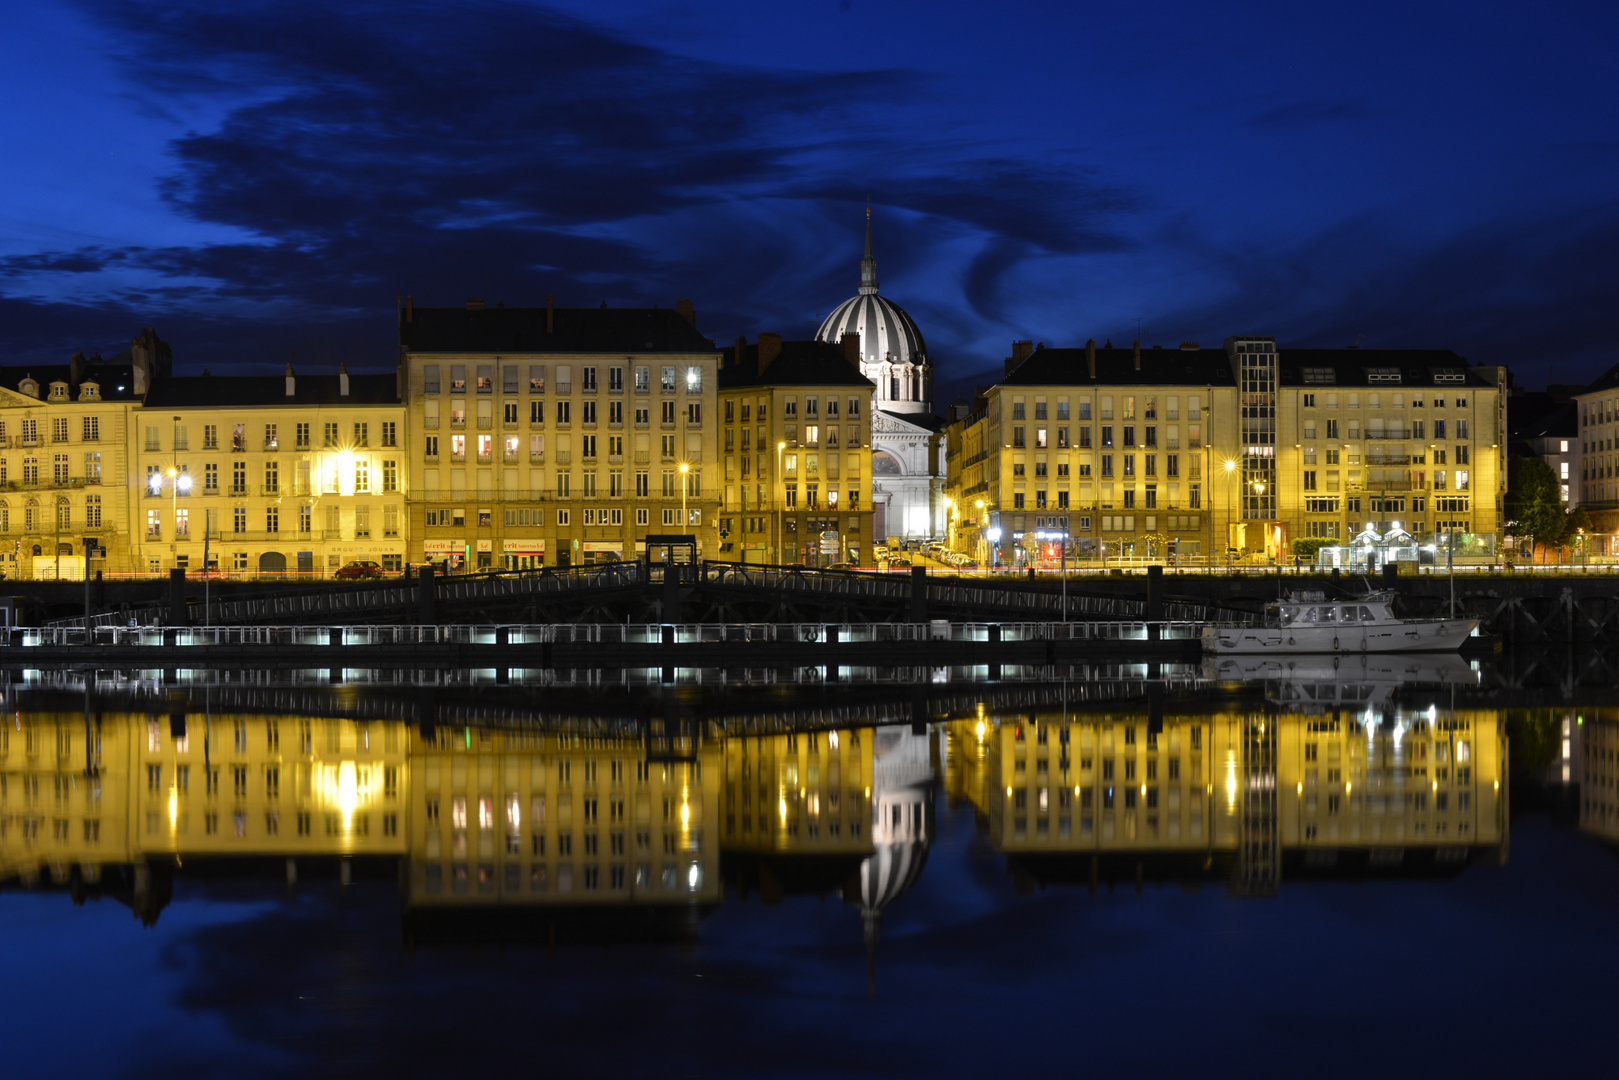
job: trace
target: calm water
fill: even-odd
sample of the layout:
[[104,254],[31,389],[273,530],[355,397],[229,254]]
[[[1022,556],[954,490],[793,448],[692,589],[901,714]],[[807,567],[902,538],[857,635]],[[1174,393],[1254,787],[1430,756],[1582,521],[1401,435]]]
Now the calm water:
[[1041,1068],[1299,1075],[1450,1074],[1606,1064],[1619,954],[1614,751],[1619,722],[1599,666],[1550,658],[1479,664],[1451,658],[1394,658],[1363,664],[1042,670],[986,670],[677,672],[465,673],[182,672],[177,680],[38,672],[6,688],[0,748],[0,1029],[11,1076],[85,1059],[127,1075],[460,1074],[492,1068],[553,1075],[948,1076]]

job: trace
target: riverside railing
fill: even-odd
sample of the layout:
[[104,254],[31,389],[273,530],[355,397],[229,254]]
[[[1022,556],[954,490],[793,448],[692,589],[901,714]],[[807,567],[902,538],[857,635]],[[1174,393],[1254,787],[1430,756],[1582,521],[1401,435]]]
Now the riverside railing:
[[[745,644],[750,643],[798,644],[940,642],[1148,641],[1157,630],[1157,640],[1188,640],[1198,638],[1202,623],[1173,620],[1151,623],[1137,621],[1045,622],[953,622],[939,620],[921,623],[774,623],[646,624],[419,625],[285,626],[249,625],[163,628],[107,626],[94,628],[92,644],[100,646],[235,647],[320,646],[334,648],[373,646],[493,645],[507,646],[568,644],[629,645]],[[83,625],[28,628],[12,631],[11,647],[73,647],[87,644]]]

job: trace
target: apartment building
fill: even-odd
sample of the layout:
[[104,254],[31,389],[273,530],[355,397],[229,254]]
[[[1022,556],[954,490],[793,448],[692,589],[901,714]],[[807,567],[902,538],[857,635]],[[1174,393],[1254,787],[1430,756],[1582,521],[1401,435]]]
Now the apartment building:
[[1113,557],[1128,553],[1147,554],[1145,536],[1165,537],[1182,556],[1221,550],[1227,525],[1244,521],[1238,492],[1224,463],[1237,458],[1236,389],[1232,366],[1224,351],[1187,344],[1176,350],[1098,347],[1092,342],[1083,349],[1051,349],[1015,342],[1006,377],[986,392],[975,412],[947,426],[947,497],[951,500],[954,547],[975,554],[982,565],[1043,562],[1048,537],[1070,535],[1070,558]]
[[133,566],[149,574],[204,566],[228,572],[300,573],[327,576],[350,561],[372,561],[388,571],[403,571],[409,463],[404,453],[405,412],[394,375],[296,375],[290,364],[284,376],[157,377],[130,411],[128,452]]
[[1070,558],[1223,556],[1269,560],[1290,558],[1290,541],[1301,536],[1347,541],[1362,531],[1469,534],[1494,542],[1504,487],[1504,381],[1499,369],[1474,368],[1447,350],[1284,349],[1267,337],[1232,337],[1218,350],[1184,342],[1178,349],[1110,348],[1048,349],[1017,342],[1004,379],[985,393],[972,414],[951,424],[947,433],[948,496],[952,504],[954,546],[1001,565],[1046,564],[1066,533]]
[[1576,444],[1578,455],[1574,471],[1578,479],[1578,504],[1586,510],[1592,521],[1592,538],[1587,549],[1591,554],[1619,554],[1619,454],[1619,368],[1617,364],[1573,398],[1577,417]]
[[719,374],[719,403],[723,433],[723,501],[720,513],[718,559],[739,562],[819,565],[870,558],[873,539],[871,409],[874,384],[861,373],[858,334],[848,334],[836,345],[820,341],[783,341],[778,334],[764,333],[753,346],[743,337],[723,352]]
[[717,512],[722,495],[714,414],[720,351],[697,331],[689,301],[676,308],[492,308],[473,300],[464,308],[417,308],[408,300],[399,313],[400,385],[407,408],[408,467],[414,474],[407,524],[410,561],[440,563],[452,569],[559,567],[636,558],[648,533],[694,533],[704,558],[718,550]]
[[141,368],[121,357],[110,363],[76,354],[68,364],[6,369],[0,373],[0,572],[10,579],[83,579],[87,562],[91,572],[126,568],[131,557],[126,458],[127,417],[157,358],[157,340],[149,329],[134,344]]

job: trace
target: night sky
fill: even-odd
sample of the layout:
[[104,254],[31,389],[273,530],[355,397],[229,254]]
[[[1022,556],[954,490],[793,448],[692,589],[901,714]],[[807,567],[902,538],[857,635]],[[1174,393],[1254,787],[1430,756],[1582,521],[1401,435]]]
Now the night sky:
[[1476,362],[1509,363],[1524,384],[1587,381],[1619,358],[1619,5],[1497,3],[1308,5],[1141,4],[661,3],[37,3],[1,0],[0,336],[7,365],[118,351],[148,324],[174,345],[180,370],[261,371],[294,355],[303,370],[392,365],[396,295],[421,303],[648,304],[694,298],[703,332],[721,342],[769,329],[800,338],[856,287],[865,202],[872,203],[882,290],[919,320],[939,369],[942,400],[992,374],[1016,337],[1072,346],[1090,338],[1165,344],[1261,332],[1286,344],[1451,347]]

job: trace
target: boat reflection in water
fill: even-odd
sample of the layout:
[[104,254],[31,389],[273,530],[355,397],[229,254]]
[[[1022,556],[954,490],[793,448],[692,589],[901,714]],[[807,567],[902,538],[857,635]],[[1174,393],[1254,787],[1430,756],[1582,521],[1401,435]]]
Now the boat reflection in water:
[[[1498,711],[1452,707],[1451,694],[1477,682],[1476,671],[1452,657],[1385,657],[1287,660],[1275,672],[1217,666],[1198,688],[1138,701],[1064,708],[1071,686],[1023,686],[931,724],[908,699],[891,710],[904,726],[841,726],[836,701],[797,705],[784,696],[782,713],[664,723],[594,717],[490,727],[315,716],[59,711],[22,703],[0,734],[0,881],[120,898],[147,924],[157,921],[178,877],[220,875],[264,879],[270,893],[312,877],[397,876],[404,898],[402,933],[408,941],[689,940],[726,892],[771,903],[791,895],[838,895],[859,913],[867,948],[875,947],[882,913],[921,880],[937,825],[934,807],[940,777],[953,805],[968,805],[1022,883],[1164,879],[1225,881],[1239,895],[1271,895],[1285,878],[1455,872],[1473,859],[1505,853],[1505,743]],[[1219,679],[1259,678],[1252,686],[1225,688]]]

